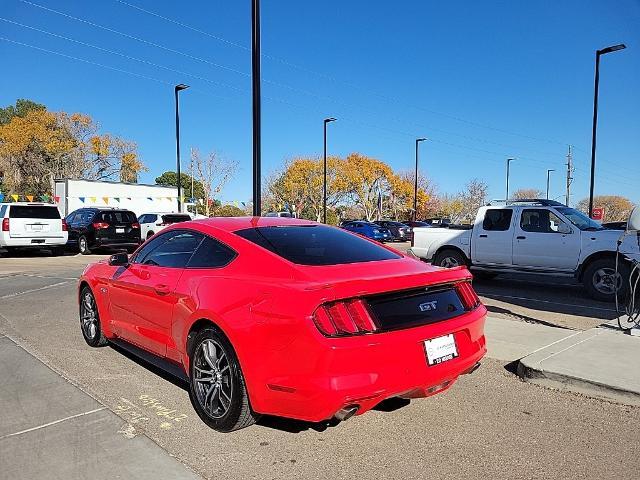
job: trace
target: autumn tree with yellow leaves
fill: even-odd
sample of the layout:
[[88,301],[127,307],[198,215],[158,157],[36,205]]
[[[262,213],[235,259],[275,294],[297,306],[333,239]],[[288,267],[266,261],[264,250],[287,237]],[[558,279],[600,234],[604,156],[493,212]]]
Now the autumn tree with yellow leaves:
[[0,168],[4,193],[40,195],[53,192],[53,180],[57,178],[90,179],[95,180],[116,179],[136,183],[138,172],[147,170],[138,157],[136,144],[110,134],[101,134],[99,126],[90,116],[81,113],[49,112],[44,106],[25,100],[18,100],[15,105],[0,110]]

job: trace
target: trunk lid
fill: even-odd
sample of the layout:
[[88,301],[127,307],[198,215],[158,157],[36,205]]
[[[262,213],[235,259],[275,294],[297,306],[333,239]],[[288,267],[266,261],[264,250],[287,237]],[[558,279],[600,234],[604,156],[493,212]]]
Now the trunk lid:
[[62,220],[58,209],[55,205],[35,204],[27,205],[11,205],[9,212],[9,235],[13,238],[58,238],[63,236]]

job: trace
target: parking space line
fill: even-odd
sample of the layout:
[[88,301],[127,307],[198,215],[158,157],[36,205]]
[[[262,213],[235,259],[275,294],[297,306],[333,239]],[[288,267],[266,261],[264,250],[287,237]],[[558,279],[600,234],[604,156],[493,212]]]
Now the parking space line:
[[27,290],[13,293],[2,296],[0,296],[0,299],[6,299],[15,297],[30,293],[32,293],[63,285],[70,283],[70,281],[59,282],[54,284],[41,287],[34,289]]
[[577,308],[597,310],[602,311],[611,312],[615,313],[617,311],[614,309],[610,309],[602,307],[598,307],[565,303],[538,299],[525,297],[513,296],[497,294],[490,293],[488,294],[483,294],[479,295],[490,298],[495,297],[516,300],[522,300],[535,302],[540,303],[552,304],[557,305]]
[[100,408],[77,414],[60,419],[44,424],[34,427],[2,436],[1,435],[0,440],[2,440],[11,437],[20,435],[41,429],[64,422],[68,420],[74,419],[80,417],[92,414],[106,409],[106,407],[100,407]]

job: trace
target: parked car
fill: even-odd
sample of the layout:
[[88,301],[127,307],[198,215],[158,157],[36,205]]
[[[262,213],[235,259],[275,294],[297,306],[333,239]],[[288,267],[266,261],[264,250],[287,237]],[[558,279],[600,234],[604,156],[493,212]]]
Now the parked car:
[[389,229],[380,226],[372,222],[364,221],[354,221],[343,224],[341,228],[380,242],[388,242],[393,240],[393,237]]
[[[441,228],[415,228],[412,252],[417,256],[439,266],[454,267],[465,265],[485,275],[494,275],[507,272],[528,273],[573,276],[582,282],[589,295],[596,300],[613,301],[617,290],[623,296],[629,286],[623,279],[628,278],[629,264],[621,260],[616,270],[616,247],[621,235],[620,231],[606,229],[580,212],[555,201],[543,200],[528,200],[481,207],[471,229]],[[637,255],[640,251],[636,238],[628,236],[620,246],[621,257]]]
[[10,253],[19,248],[46,248],[52,251],[53,255],[62,253],[68,237],[67,226],[65,222],[61,217],[60,212],[56,206],[52,204],[15,202],[16,203],[0,203],[0,219],[2,223],[0,233],[0,247]]
[[70,214],[66,219],[69,231],[68,240],[68,246],[77,249],[83,254],[90,254],[94,249],[103,248],[121,248],[133,251],[141,242],[140,227],[136,215],[131,211],[122,209],[93,207],[78,209]]
[[410,238],[410,227],[398,221],[384,220],[379,221],[375,221],[374,223],[382,227],[386,228],[390,231],[392,236],[392,240],[397,241],[408,241]]
[[292,218],[293,216],[290,212],[286,211],[281,211],[279,212],[269,212],[264,215],[267,217],[277,217]]
[[430,224],[428,225],[437,226],[442,226],[452,224],[451,219],[447,218],[439,217],[434,217],[432,218],[428,218],[424,220],[424,222]]
[[175,223],[179,223],[192,220],[192,216],[187,213],[146,213],[138,217],[138,222],[140,226],[141,239],[147,239],[160,231],[166,227]]
[[211,428],[226,432],[249,426],[263,413],[315,422],[363,414],[385,399],[393,397],[414,398],[431,396],[449,388],[459,376],[473,372],[486,352],[483,329],[486,311],[471,285],[468,269],[441,270],[338,228],[295,218],[212,218],[170,226],[148,240],[131,257],[122,252],[88,267],[79,280],[80,326],[85,342],[95,347],[111,343],[142,356],[187,381],[192,405],[201,419]]

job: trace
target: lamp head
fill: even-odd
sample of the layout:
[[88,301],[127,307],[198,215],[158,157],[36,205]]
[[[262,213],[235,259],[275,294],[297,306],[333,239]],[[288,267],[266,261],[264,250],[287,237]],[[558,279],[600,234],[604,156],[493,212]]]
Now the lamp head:
[[175,86],[175,91],[177,92],[189,88],[189,86],[185,84],[179,84]]
[[598,54],[601,55],[605,54],[624,49],[626,48],[626,44],[619,44],[611,46],[610,46],[603,49],[597,51]]

